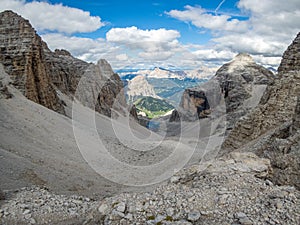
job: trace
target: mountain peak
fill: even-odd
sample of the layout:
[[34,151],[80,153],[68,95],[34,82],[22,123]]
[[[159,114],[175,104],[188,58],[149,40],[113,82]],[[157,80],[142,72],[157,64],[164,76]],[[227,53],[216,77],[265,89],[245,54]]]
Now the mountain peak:
[[228,68],[229,72],[232,72],[238,69],[241,69],[252,64],[256,64],[255,63],[254,59],[248,54],[246,53],[239,53],[239,54],[235,56],[233,60],[228,64],[229,66]]
[[234,57],[233,61],[241,61],[251,63],[255,63],[252,57],[247,53],[240,53],[238,54]]
[[300,31],[297,36],[292,43],[284,53],[282,59],[282,60],[278,69],[278,72],[298,71],[300,70]]

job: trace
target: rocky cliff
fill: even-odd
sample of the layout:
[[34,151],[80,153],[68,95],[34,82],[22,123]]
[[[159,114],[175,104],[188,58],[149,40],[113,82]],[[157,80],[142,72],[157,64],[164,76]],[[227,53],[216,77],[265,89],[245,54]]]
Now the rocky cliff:
[[269,85],[263,95],[259,104],[254,111],[250,113],[239,121],[234,128],[225,142],[224,147],[231,149],[239,148],[248,142],[277,127],[285,122],[291,121],[295,111],[297,101],[297,97],[300,93],[300,71],[297,71],[300,56],[298,53],[292,54],[297,49],[299,49],[300,41],[300,35],[298,35],[294,42],[290,45],[288,49],[284,54],[280,67],[278,69],[279,73],[277,79],[275,79],[273,83]]
[[[222,67],[218,69],[214,77],[203,85],[190,89],[184,91],[180,104],[181,118],[183,114],[187,117],[192,117],[196,112],[195,102],[194,101],[189,94],[191,90],[199,93],[203,90],[205,92],[213,110],[221,104],[221,99],[225,100],[226,111],[227,115],[227,129],[231,130],[237,121],[248,112],[256,106],[259,102],[267,85],[272,83],[275,78],[274,74],[270,71],[256,63],[250,55],[243,53],[236,56],[232,61],[223,65]],[[174,112],[173,118],[171,115],[171,120],[178,120],[178,113]]]
[[7,11],[0,13],[0,47],[1,51],[0,58],[0,62],[3,64],[6,71],[11,77],[13,85],[21,91],[27,98],[48,108],[60,112],[64,112],[63,107],[56,94],[55,89],[51,81],[49,69],[47,67],[45,59],[45,54],[43,48],[44,43],[32,27],[29,22],[11,11]]
[[55,50],[55,52],[50,51],[47,45],[37,34],[28,21],[11,11],[0,12],[0,39],[1,47],[0,61],[4,66],[6,72],[10,75],[13,85],[23,93],[27,98],[48,108],[63,113],[64,107],[57,94],[57,89],[73,99],[81,78],[92,72],[94,77],[101,80],[101,88],[98,87],[93,89],[93,94],[96,100],[92,99],[87,99],[86,105],[107,116],[111,116],[111,109],[115,103],[117,96],[122,106],[126,106],[124,94],[122,91],[123,85],[118,75],[114,73],[110,65],[104,60],[100,60],[96,65],[74,58],[70,53],[65,50]]
[[244,115],[258,104],[265,89],[267,85],[272,83],[274,76],[272,72],[261,66],[255,63],[254,59],[249,55],[244,53],[240,53],[230,62],[225,64],[217,71],[215,76],[211,79],[217,80],[219,83],[225,100],[228,126],[227,129],[230,130],[232,129],[238,119]]
[[280,73],[292,71],[300,71],[300,34],[299,32],[296,38],[295,38],[293,42],[284,53],[282,59],[282,60],[278,69],[279,74]]
[[300,174],[300,168],[299,164],[300,154],[299,150],[300,148],[299,111],[300,81],[300,73],[299,69],[300,55],[298,50],[300,49],[300,36],[299,34],[284,54],[279,69],[278,78],[274,82],[268,86],[258,106],[253,111],[249,113],[238,122],[225,141],[223,145],[223,153],[237,149],[244,151],[252,151],[261,156],[269,158],[274,169],[274,174],[272,178],[277,184],[292,184],[300,188],[299,178]]
[[151,97],[159,99],[161,98],[155,93],[153,86],[149,84],[144,75],[139,75],[137,76],[128,82],[127,91],[126,95],[127,94],[129,102],[133,102],[137,100],[139,98],[148,96]]

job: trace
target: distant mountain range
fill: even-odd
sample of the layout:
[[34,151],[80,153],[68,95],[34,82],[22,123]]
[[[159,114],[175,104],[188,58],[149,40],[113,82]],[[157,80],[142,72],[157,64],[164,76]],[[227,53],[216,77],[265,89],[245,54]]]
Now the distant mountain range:
[[186,88],[190,88],[198,85],[210,79],[216,72],[217,68],[213,68],[203,67],[199,69],[195,70],[186,70],[188,71],[178,70],[175,71],[157,67],[151,70],[134,70],[132,71],[128,70],[122,71],[118,71],[120,76],[123,81],[125,88],[125,92],[127,99],[131,103],[135,101],[139,98],[147,96],[155,98],[161,98],[165,99],[176,107],[179,103],[183,92]]
[[171,70],[159,67],[155,67],[154,69],[136,70],[135,69],[129,70],[130,69],[116,71],[122,79],[129,79],[129,80],[138,75],[143,75],[147,77],[148,78],[155,78],[159,79],[166,78],[170,78],[183,80],[188,78],[189,79],[208,79],[214,75],[218,68],[212,68],[204,66],[200,68],[195,70]]

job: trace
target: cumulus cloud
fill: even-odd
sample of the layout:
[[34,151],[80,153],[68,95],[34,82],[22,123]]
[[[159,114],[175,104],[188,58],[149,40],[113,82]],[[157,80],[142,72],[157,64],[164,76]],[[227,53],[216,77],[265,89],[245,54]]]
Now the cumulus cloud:
[[213,49],[201,49],[193,52],[199,59],[207,61],[228,61],[232,59],[236,54],[237,53],[227,50],[222,50],[218,51]]
[[53,5],[46,2],[41,2],[35,1],[31,2],[27,2],[24,0],[1,0],[0,11],[8,10],[9,9],[14,11],[20,14],[27,19],[29,19],[31,23],[37,30],[42,31],[56,31],[66,33],[87,32],[91,32],[96,30],[105,25],[98,16],[91,16],[90,13],[82,10],[65,6],[61,4],[57,4]]
[[71,54],[85,61],[91,62],[95,62],[102,58],[108,57],[110,55],[115,55],[117,48],[113,46],[108,43],[103,39],[98,39],[94,40],[94,39],[71,36],[67,36],[59,33],[54,33],[52,34],[48,34],[42,35],[43,40],[46,42],[51,50],[60,49],[66,49],[71,52]]
[[127,54],[123,53],[123,54],[116,55],[116,59],[122,61],[127,61],[129,59]]
[[133,26],[134,27],[120,28],[113,28],[107,32],[106,37],[107,41],[113,43],[126,46],[128,48],[134,50],[142,50],[142,52],[139,52],[138,55],[143,58],[149,60],[165,60],[169,58],[176,53],[179,43],[177,39],[180,37],[180,33],[175,30],[158,29],[148,30],[142,30],[137,28]]
[[280,58],[284,51],[300,30],[300,0],[288,0],[284,2],[280,0],[240,0],[237,5],[240,10],[248,19],[243,18],[239,20],[229,15],[216,15],[200,7],[186,6],[184,10],[172,10],[165,13],[168,15],[179,20],[190,23],[201,29],[208,29],[213,35],[212,41],[216,44],[212,48],[217,51],[240,52],[247,52],[257,57],[253,57],[262,64],[266,64],[274,66],[278,65]]
[[108,41],[119,43],[128,44],[126,43],[148,42],[168,42],[180,37],[180,33],[178,31],[174,30],[167,30],[163,28],[162,29],[150,30],[141,30],[134,26],[130,27],[124,28],[113,28],[109,31],[107,32],[106,37]]
[[206,10],[200,7],[194,7],[187,5],[189,6],[185,6],[185,10],[182,11],[178,10],[172,10],[165,13],[168,15],[179,20],[191,23],[197,27],[202,28],[213,30],[222,30],[240,32],[246,31],[248,28],[248,24],[244,21],[240,21],[236,19],[232,19],[230,16],[226,15],[214,15]]

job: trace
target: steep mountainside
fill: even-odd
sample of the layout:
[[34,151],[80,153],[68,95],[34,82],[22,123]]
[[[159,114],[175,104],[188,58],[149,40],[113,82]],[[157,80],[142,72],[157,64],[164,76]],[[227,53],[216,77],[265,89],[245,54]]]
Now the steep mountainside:
[[282,58],[283,58],[278,69],[279,74],[280,73],[292,71],[300,71],[300,34],[299,32],[296,38],[295,38],[293,42],[288,48],[285,52]]
[[124,94],[122,90],[123,85],[119,77],[113,71],[109,64],[104,60],[99,61],[97,65],[90,64],[75,58],[65,50],[58,50],[51,52],[47,46],[37,34],[28,21],[11,11],[0,12],[0,38],[1,48],[0,61],[4,66],[5,70],[10,76],[15,87],[19,89],[27,98],[48,108],[63,113],[64,111],[63,105],[59,99],[56,91],[59,90],[73,99],[79,80],[93,71],[95,78],[101,80],[101,89],[98,84],[93,90],[94,99],[88,100],[94,104],[86,103],[93,108],[95,101],[97,111],[110,117],[112,107],[114,103],[114,99],[118,96],[119,103],[123,106],[126,106]]
[[231,130],[238,119],[244,115],[258,104],[264,91],[268,84],[272,83],[275,77],[274,77],[273,73],[261,66],[255,63],[251,56],[242,52],[236,56],[232,61],[223,65],[209,81],[197,87],[186,89],[182,96],[180,106],[182,113],[180,113],[187,119],[196,113],[196,108],[189,94],[188,95],[189,90],[196,91],[196,92],[203,91],[206,93],[208,100],[211,105],[213,110],[221,104],[221,100],[224,99],[226,108],[227,118],[227,129]]
[[49,68],[47,67],[45,58],[46,58],[43,48],[44,43],[32,27],[29,22],[11,11],[6,11],[1,13],[0,14],[0,40],[1,46],[0,61],[4,66],[6,71],[10,76],[15,87],[17,87],[27,98],[48,108],[60,112],[65,111],[56,94],[55,89],[51,81]]
[[268,86],[259,104],[255,109],[240,120],[231,132],[223,145],[223,152],[231,151],[235,149],[239,149],[245,151],[253,151],[259,155],[270,158],[274,171],[273,180],[280,184],[292,184],[300,188],[299,178],[300,172],[300,168],[299,164],[300,156],[299,104],[300,88],[300,73],[299,69],[300,55],[298,50],[300,49],[300,36],[299,34],[283,55],[282,61],[278,70],[279,72],[278,77],[272,84]]
[[133,102],[138,99],[138,98],[147,96],[160,99],[160,97],[156,95],[156,94],[152,85],[149,84],[144,75],[138,75],[128,82],[127,91],[126,95],[127,94],[129,102]]
[[265,89],[268,84],[272,83],[274,76],[272,72],[261,66],[255,63],[255,62],[250,55],[244,53],[240,53],[230,62],[224,65],[217,71],[215,76],[211,79],[217,80],[219,83],[225,100],[226,106],[227,117],[228,125],[228,130],[232,129],[238,119],[244,115],[258,104]]

